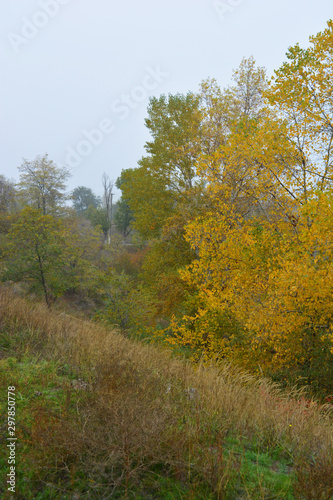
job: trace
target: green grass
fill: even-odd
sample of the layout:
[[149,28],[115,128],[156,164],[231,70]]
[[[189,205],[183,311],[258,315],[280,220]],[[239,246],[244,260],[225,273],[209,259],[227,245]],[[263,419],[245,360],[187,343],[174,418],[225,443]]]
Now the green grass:
[[[66,419],[75,421],[75,408],[80,395],[71,389],[71,380],[67,377],[58,375],[59,365],[51,361],[33,359],[27,356],[20,361],[13,357],[4,358],[0,360],[0,385],[2,394],[6,396],[8,385],[15,386],[16,406],[16,432],[17,442],[16,453],[18,474],[17,479],[17,490],[22,498],[57,498],[58,493],[52,497],[52,489],[46,486],[48,473],[44,474],[40,466],[42,448],[49,446],[50,431],[55,430],[66,414]],[[0,468],[2,474],[8,469],[6,448],[3,441]],[[1,406],[1,421],[6,422],[6,399],[2,397]],[[1,496],[5,499],[4,478],[2,478],[0,488]]]
[[[77,454],[70,455],[68,447],[64,447],[62,442],[56,443],[53,439],[60,431],[59,425],[64,427],[70,436],[69,431],[83,424],[78,417],[79,409],[93,397],[89,391],[81,390],[73,390],[73,379],[75,375],[68,366],[43,359],[38,359],[27,356],[19,361],[13,357],[3,358],[0,362],[0,376],[1,392],[5,395],[8,384],[15,385],[17,434],[18,439],[17,452],[17,469],[19,473],[17,481],[17,490],[21,498],[42,500],[48,498],[71,498],[74,492],[88,498],[99,494],[98,484],[105,482],[105,478],[100,478],[96,472],[87,477],[85,469],[81,471]],[[206,440],[210,450],[212,462],[223,461],[226,472],[229,476],[224,489],[225,498],[235,498],[234,495],[251,495],[247,498],[259,499],[274,494],[274,498],[293,498],[291,493],[292,485],[290,470],[290,463],[283,455],[283,450],[263,451],[257,448],[255,442],[250,443],[235,436],[227,436],[221,446],[221,450],[217,449],[215,438],[219,433],[219,429],[214,429],[214,420],[199,423],[202,435],[201,439]],[[184,472],[180,473],[181,478],[177,481],[169,466],[163,463],[149,467],[140,478],[140,486],[135,481],[126,485],[122,484],[112,494],[112,498],[157,498],[174,499],[193,498],[202,499],[217,498],[211,490],[207,481],[194,471],[191,479],[191,464],[189,468],[189,477],[184,477]],[[196,423],[189,415],[178,420],[178,432],[185,432]],[[5,450],[2,445],[3,450],[0,468],[3,473],[7,468]],[[6,407],[2,398],[1,413],[3,422],[5,419]],[[7,498],[2,477],[0,489],[2,498]],[[100,495],[107,486],[102,484]],[[196,460],[189,455],[189,463]],[[43,448],[48,449],[48,453],[44,453]]]
[[239,472],[243,485],[240,489],[240,494],[244,489],[250,499],[273,498],[282,498],[288,500],[293,499],[292,488],[294,477],[292,470],[293,461],[285,455],[285,451],[277,447],[265,450],[259,447],[257,441],[249,442],[245,439],[241,440],[236,437],[232,437],[227,440],[228,446],[228,453],[239,458],[240,463]]

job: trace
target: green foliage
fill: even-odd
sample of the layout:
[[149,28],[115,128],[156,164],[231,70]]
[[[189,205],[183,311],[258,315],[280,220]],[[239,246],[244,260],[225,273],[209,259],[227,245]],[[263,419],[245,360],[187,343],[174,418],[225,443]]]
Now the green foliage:
[[193,93],[185,95],[180,94],[167,96],[162,95],[159,99],[152,98],[149,105],[146,125],[154,139],[146,143],[145,147],[148,155],[142,158],[137,169],[128,169],[122,172],[120,183],[124,199],[129,206],[134,218],[133,226],[146,239],[158,237],[165,222],[174,213],[178,213],[181,209],[179,204],[185,192],[195,187],[196,183],[196,174],[195,165],[200,153],[200,123],[199,100]]
[[164,228],[162,238],[151,241],[147,247],[139,277],[141,281],[150,291],[153,294],[157,308],[156,313],[161,319],[168,320],[182,308],[186,292],[188,288],[179,275],[179,269],[189,264],[195,256],[195,254],[183,237],[182,231],[177,231],[172,224],[172,228]]
[[[201,151],[200,142],[200,125],[199,98],[192,93],[163,96],[159,98],[152,98],[148,107],[148,118],[144,121],[154,140],[147,143],[145,147],[152,161],[149,167],[151,171],[163,177],[167,188],[175,192],[193,187],[195,178],[195,163]],[[139,164],[144,164],[144,157]]]
[[63,209],[64,203],[66,199],[65,191],[66,185],[66,181],[70,175],[69,170],[64,167],[59,167],[52,161],[48,159],[48,155],[46,153],[43,157],[38,156],[32,161],[24,160],[21,166],[18,167],[20,174],[19,192],[24,203],[42,211],[43,215],[50,214],[56,214]]
[[77,213],[81,215],[85,213],[90,205],[95,209],[99,207],[102,201],[93,193],[91,189],[83,186],[79,186],[72,191],[71,198],[73,201],[73,206]]
[[105,239],[110,228],[110,223],[106,209],[103,207],[94,208],[94,205],[89,205],[85,212],[85,216],[91,223],[93,227],[101,229],[104,235]]
[[166,218],[170,215],[173,204],[173,195],[171,191],[167,189],[164,177],[151,173],[148,165],[153,162],[149,159],[144,161],[145,165],[135,169],[127,169],[122,172],[122,176],[125,181],[122,186],[123,199],[125,200],[129,207],[133,218],[132,225],[145,240],[159,236],[162,227]]
[[131,224],[133,220],[133,214],[128,204],[124,199],[120,199],[116,205],[116,211],[114,217],[114,222],[117,230],[126,238],[130,233],[132,229]]
[[118,274],[112,273],[104,280],[102,293],[103,301],[103,308],[96,313],[96,318],[118,327],[125,332],[130,333],[138,332],[153,325],[153,321],[155,314],[155,307],[151,295],[147,289],[138,283],[134,278],[129,276],[124,273]]
[[41,211],[33,208],[25,208],[11,226],[4,241],[5,253],[5,265],[2,277],[4,281],[9,280],[26,282],[31,291],[43,294],[47,305],[51,304],[52,299],[61,296],[66,290],[72,290],[87,283],[86,277],[89,272],[90,266],[86,257],[87,251],[84,242],[79,243],[79,232],[75,228],[73,221],[70,227],[61,219],[48,215],[43,215]]
[[[132,225],[130,224],[134,221],[133,213],[129,206],[127,201],[124,197],[123,193],[121,197],[117,203],[114,218],[115,225],[118,231],[126,238],[130,233],[132,229]],[[121,174],[116,181],[116,187],[122,191],[124,184],[126,181],[126,170],[123,170]]]
[[66,263],[63,250],[67,245],[62,223],[59,219],[55,219],[50,215],[43,215],[41,211],[31,208],[26,208],[21,213],[17,221],[12,225],[6,239],[6,266],[3,278],[4,280],[25,281],[30,285],[31,290],[43,293],[47,304],[50,304],[50,293],[56,296],[61,294],[66,290],[66,285],[62,278],[62,270]]

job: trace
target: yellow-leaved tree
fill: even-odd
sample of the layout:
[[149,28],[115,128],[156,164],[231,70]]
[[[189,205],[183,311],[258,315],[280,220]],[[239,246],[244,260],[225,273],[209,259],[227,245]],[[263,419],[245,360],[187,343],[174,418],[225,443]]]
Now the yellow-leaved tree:
[[333,220],[332,216],[333,66],[333,23],[329,20],[327,29],[310,39],[311,45],[306,50],[297,46],[289,49],[287,62],[280,68],[265,95],[266,104],[254,115],[243,113],[230,122],[229,131],[217,149],[201,156],[198,171],[206,183],[210,209],[186,226],[186,238],[199,257],[181,274],[186,283],[197,288],[197,303],[181,321],[174,319],[170,341],[194,347],[197,356],[213,357],[218,356],[236,360],[247,367],[269,373],[293,372],[308,378],[308,382],[325,387],[330,386],[332,358],[332,256]]

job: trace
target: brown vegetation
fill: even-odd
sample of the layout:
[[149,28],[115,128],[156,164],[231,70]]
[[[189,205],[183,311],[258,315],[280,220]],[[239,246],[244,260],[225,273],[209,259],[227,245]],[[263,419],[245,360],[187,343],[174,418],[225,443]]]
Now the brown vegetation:
[[[235,480],[241,461],[237,454],[230,453],[227,458],[225,453],[227,436],[241,436],[245,443],[257,442],[258,449],[279,449],[282,454],[291,457],[290,473],[295,474],[299,498],[331,498],[332,488],[328,478],[333,476],[331,405],[321,406],[305,399],[300,391],[284,392],[267,379],[258,379],[227,364],[195,367],[182,359],[172,359],[169,353],[158,348],[129,340],[120,334],[98,324],[51,311],[41,304],[34,305],[3,290],[0,296],[1,328],[14,332],[18,330],[28,332],[17,351],[18,360],[28,353],[60,363],[69,363],[77,377],[85,380],[82,389],[74,384],[63,387],[70,401],[72,391],[80,392],[76,414],[70,418],[65,406],[61,418],[45,413],[37,405],[29,435],[34,438],[34,457],[36,470],[48,469],[48,475],[55,471],[70,475],[79,467],[92,480],[91,488],[97,492],[104,481],[104,494],[109,494],[121,485],[125,490],[140,481],[143,473],[160,464],[178,481],[187,482],[192,474],[194,483],[202,478],[217,498],[230,498],[225,494]],[[325,477],[319,472],[325,463]],[[94,483],[97,473],[102,484]],[[258,498],[267,498],[263,492]]]

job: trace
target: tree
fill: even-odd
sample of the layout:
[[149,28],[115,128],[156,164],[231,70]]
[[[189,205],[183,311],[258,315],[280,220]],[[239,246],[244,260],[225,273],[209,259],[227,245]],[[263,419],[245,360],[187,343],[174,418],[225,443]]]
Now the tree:
[[50,215],[44,215],[40,210],[30,207],[25,207],[21,212],[11,226],[4,240],[4,269],[2,280],[22,281],[29,286],[29,290],[38,293],[42,293],[48,306],[50,306],[53,299],[62,295],[67,291],[73,291],[79,288],[83,290],[87,287],[92,286],[92,282],[97,279],[97,269],[93,270],[92,261],[100,245],[100,237],[86,228],[80,227],[75,219],[64,219]]
[[114,218],[115,225],[117,230],[122,234],[125,239],[130,234],[132,229],[131,224],[133,217],[132,212],[129,207],[126,201],[121,198],[117,203]]
[[2,175],[0,175],[0,213],[7,213],[11,212],[15,204],[15,187],[13,182],[7,179]]
[[[263,93],[267,85],[264,68],[256,68],[254,58],[249,58],[242,61],[239,69],[234,72],[235,85],[222,91],[214,79],[202,82],[200,91],[197,95],[192,93],[155,97],[150,100],[146,125],[152,136],[152,140],[147,142],[145,147],[148,154],[139,161],[139,168],[125,170],[123,176],[125,182],[121,188],[123,196],[133,213],[133,225],[145,239],[160,236],[164,223],[170,224],[170,217],[175,215],[179,227],[180,215],[186,220],[205,210],[205,206],[209,200],[206,196],[206,187],[212,179],[208,178],[205,171],[213,169],[215,176],[223,163],[220,152],[220,147],[225,146],[239,124],[250,129],[263,115]],[[238,171],[238,166],[234,167],[234,173]]]
[[[114,218],[116,227],[119,232],[123,235],[125,239],[130,233],[132,229],[131,223],[134,220],[133,213],[128,204],[122,193],[120,200],[118,201]],[[125,181],[123,174],[123,170],[121,174],[116,181],[116,187],[121,190],[123,185]]]
[[4,233],[8,232],[9,228],[17,210],[17,202],[16,191],[15,186],[13,182],[0,175],[0,236]]
[[288,61],[276,73],[276,79],[266,94],[271,107],[262,107],[259,114],[243,113],[231,126],[220,146],[200,161],[199,173],[206,181],[210,209],[185,227],[185,237],[198,256],[187,268],[180,271],[186,285],[196,289],[196,297],[181,320],[174,318],[172,342],[179,342],[198,349],[198,355],[227,357],[263,374],[292,373],[331,390],[333,341],[332,330],[332,215],[333,211],[332,190],[333,95],[332,90],[333,24],[330,20],[327,30],[310,39],[312,46],[308,49],[300,49],[298,45],[288,50]]
[[182,196],[196,186],[196,161],[200,153],[200,123],[199,100],[192,92],[185,95],[162,95],[158,99],[154,97],[150,101],[148,109],[148,117],[145,121],[153,140],[146,143],[145,148],[148,154],[138,162],[139,167],[135,169],[128,169],[121,174],[124,181],[121,187],[123,196],[133,213],[133,227],[145,238],[155,237],[159,235],[164,223],[168,217],[179,210]]
[[62,277],[62,269],[65,265],[66,259],[64,250],[68,249],[62,221],[50,215],[44,215],[40,210],[33,208],[25,208],[10,229],[6,239],[6,269],[3,279],[17,281],[26,281],[34,291],[42,291],[47,305],[50,306],[52,293],[56,296],[61,294],[66,287]]
[[134,278],[123,273],[119,274],[111,272],[104,278],[104,285],[102,294],[101,294],[104,306],[102,311],[98,311],[96,316],[101,319],[119,327],[128,333],[133,332],[138,332],[144,326],[152,326],[154,323],[155,307],[151,296],[146,288],[137,283]]
[[[282,222],[277,227],[263,220],[253,219],[246,222],[238,221],[231,229],[227,218],[216,220],[206,220],[199,226],[188,228],[188,237],[193,245],[200,245],[200,255],[182,275],[188,284],[196,287],[199,293],[198,308],[191,314],[184,316],[181,322],[174,322],[173,327],[177,341],[197,348],[208,357],[223,356],[241,362],[243,366],[270,375],[288,371],[307,378],[307,382],[318,386],[318,376],[322,377],[321,386],[331,388],[333,349],[332,320],[333,315],[332,298],[333,204],[332,195],[321,194],[318,198],[301,207],[298,214],[296,232],[287,221],[282,229]],[[243,328],[236,330],[221,321],[227,315]],[[310,228],[307,222],[309,216],[312,221]],[[327,363],[326,368],[321,367],[322,363]],[[326,376],[321,375],[326,370]]]
[[164,95],[150,100],[146,125],[153,139],[145,144],[147,154],[138,163],[138,168],[123,170],[120,179],[120,188],[122,192],[122,199],[128,206],[133,218],[131,225],[145,241],[150,240],[145,254],[142,272],[138,278],[154,300],[157,319],[170,315],[177,309],[184,294],[184,289],[177,272],[177,268],[190,262],[194,255],[184,237],[184,226],[199,210],[203,200],[201,183],[196,174],[196,163],[201,153],[201,142],[199,98],[191,92],[186,95]]
[[122,191],[122,199],[125,199],[133,218],[132,223],[133,228],[138,231],[141,237],[146,240],[151,238],[158,237],[165,221],[167,217],[171,214],[174,203],[173,193],[166,188],[164,177],[152,174],[147,166],[148,159],[144,166],[133,169],[127,169],[122,171],[122,175],[123,183],[121,187]]
[[105,243],[107,240],[107,238],[110,227],[110,222],[105,208],[103,207],[94,208],[91,204],[85,212],[85,218],[89,220],[94,228],[99,227],[103,233]]
[[233,119],[238,119],[243,116],[246,116],[250,118],[256,118],[260,117],[264,106],[264,94],[268,85],[266,77],[266,71],[264,67],[256,67],[255,59],[251,56],[249,59],[243,58],[238,69],[234,70],[233,75],[233,79],[236,85],[228,88],[227,95],[231,97],[232,104],[230,107],[233,115]]
[[65,193],[66,181],[70,175],[69,170],[64,167],[58,167],[53,161],[48,159],[48,155],[46,153],[43,157],[38,156],[32,161],[24,160],[21,166],[18,168],[20,172],[19,192],[24,202],[30,206],[42,211],[43,215],[50,214],[57,214],[63,207],[66,197]]
[[232,127],[244,117],[251,119],[258,119],[262,114],[265,104],[264,93],[267,88],[267,82],[265,68],[261,67],[256,67],[253,57],[246,59],[244,57],[238,69],[234,70],[233,75],[234,85],[222,90],[215,79],[208,79],[201,82],[199,94],[200,101],[201,121],[202,151],[204,155],[210,155],[216,151],[224,144],[231,132]]
[[310,37],[310,46],[305,49],[300,48],[298,44],[288,49],[287,56],[288,60],[275,73],[275,78],[266,95],[270,102],[284,119],[286,123],[285,137],[291,142],[298,151],[298,160],[290,171],[291,189],[301,203],[306,203],[313,192],[331,189],[333,180],[333,163],[332,159],[333,145],[333,69],[332,65],[333,49],[333,21],[328,21],[326,29],[315,36]]
[[101,203],[100,198],[93,193],[91,189],[83,186],[79,186],[73,190],[71,197],[73,201],[73,206],[77,213],[82,215],[87,210],[90,205],[95,209],[99,207]]
[[[234,85],[222,90],[214,79],[209,79],[201,83],[200,97],[202,120],[202,137],[203,143],[202,154],[198,163],[197,174],[203,181],[206,186],[207,203],[212,211],[217,209],[216,204],[212,202],[214,198],[234,204],[237,198],[239,207],[244,213],[251,212],[253,203],[258,204],[258,173],[264,171],[261,165],[263,157],[262,151],[257,145],[257,141],[263,144],[263,133],[278,145],[281,141],[280,123],[277,123],[277,117],[267,109],[267,104],[264,98],[264,93],[267,88],[265,69],[256,67],[254,59],[250,57],[249,59],[243,59],[238,69],[234,70],[233,75]],[[285,147],[283,142],[279,152],[275,154],[275,164],[278,156]],[[216,194],[210,196],[212,189]],[[249,151],[253,157],[249,160]],[[266,163],[270,163],[271,157]]]
[[[179,192],[192,187],[195,180],[195,163],[201,151],[200,136],[199,132],[201,117],[199,109],[199,99],[195,94],[189,93],[185,95],[179,94],[167,96],[163,95],[158,98],[151,98],[148,108],[148,117],[145,121],[153,140],[146,143],[145,148],[151,159],[148,166],[151,171],[164,177],[168,189]],[[145,157],[138,164],[145,166]]]
[[106,240],[104,241],[108,242],[107,232],[109,232],[109,241],[111,238],[112,229],[113,209],[113,196],[114,196],[113,192],[114,182],[110,180],[109,176],[105,172],[102,177],[103,193],[103,204],[105,211],[107,224],[108,228],[105,234]]

